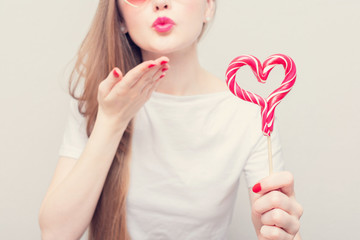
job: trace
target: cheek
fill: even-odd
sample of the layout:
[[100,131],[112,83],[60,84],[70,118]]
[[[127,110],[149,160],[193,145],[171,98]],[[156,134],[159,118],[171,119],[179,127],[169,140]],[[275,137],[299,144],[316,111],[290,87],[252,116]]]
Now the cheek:
[[203,21],[203,19],[205,12],[205,8],[206,8],[205,4],[200,3],[196,0],[192,0],[192,1],[187,2],[187,4],[182,7],[184,7],[183,12],[185,13],[184,16],[190,18],[195,18],[201,21]]
[[189,33],[190,34],[197,38],[199,36],[203,29],[204,24],[202,15],[201,14],[200,16],[198,12],[188,16],[186,20],[186,24],[187,30]]
[[193,0],[188,2],[190,2],[191,3],[187,3],[184,7],[183,11],[181,11],[185,14],[183,15],[184,21],[186,21],[188,25],[189,26],[194,26],[191,28],[196,28],[197,30],[202,29],[204,23],[205,9],[205,4],[200,4],[197,0]]
[[126,23],[126,25],[128,32],[134,41],[134,36],[139,36],[141,37],[147,31],[144,31],[146,27],[144,24],[146,22],[140,18],[139,15],[135,14],[128,14],[128,12],[124,11],[123,14],[124,19]]
[[120,1],[119,4],[121,13],[124,20],[128,29],[131,29],[135,27],[136,26],[138,26],[141,21],[138,16],[139,16],[139,12],[138,14],[133,7],[127,4],[122,0],[117,0]]
[[135,44],[141,48],[142,48],[144,43],[144,39],[146,39],[153,34],[150,25],[146,24],[146,20],[139,18],[137,14],[133,14],[129,16],[124,15],[124,19],[125,19],[128,32],[128,33]]

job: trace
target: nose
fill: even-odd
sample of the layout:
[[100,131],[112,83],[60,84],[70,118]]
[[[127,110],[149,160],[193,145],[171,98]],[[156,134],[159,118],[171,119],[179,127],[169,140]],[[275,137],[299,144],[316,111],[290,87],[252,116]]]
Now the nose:
[[170,4],[169,2],[171,1],[167,0],[155,0],[154,3],[154,10],[157,11],[161,10],[168,9],[170,8]]

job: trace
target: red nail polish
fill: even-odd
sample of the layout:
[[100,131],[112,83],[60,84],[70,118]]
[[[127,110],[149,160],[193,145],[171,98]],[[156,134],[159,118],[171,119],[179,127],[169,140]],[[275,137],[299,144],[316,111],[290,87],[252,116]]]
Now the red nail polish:
[[169,69],[167,68],[163,68],[162,71],[163,72],[167,71]]
[[254,193],[257,193],[261,191],[261,187],[260,183],[258,183],[254,185],[252,189]]
[[167,64],[165,63],[169,63],[166,61],[162,61],[161,64],[162,65]]
[[113,72],[114,77],[117,78],[120,76],[118,72],[117,73],[116,69],[114,69]]
[[160,79],[164,77],[166,75],[164,74],[160,76]]
[[155,64],[151,64],[147,67],[150,68],[151,68],[155,66]]

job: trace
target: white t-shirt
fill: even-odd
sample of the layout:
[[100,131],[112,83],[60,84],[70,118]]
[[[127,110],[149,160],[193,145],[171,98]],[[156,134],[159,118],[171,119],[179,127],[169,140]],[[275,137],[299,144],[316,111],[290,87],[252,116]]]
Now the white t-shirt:
[[[227,231],[231,221],[238,188],[240,174],[244,172],[248,187],[251,187],[262,178],[268,176],[268,159],[267,138],[261,133],[261,124],[260,107],[243,101],[236,97],[229,91],[201,95],[187,96],[176,96],[155,92],[150,99],[139,111],[135,119],[132,147],[132,156],[130,168],[130,184],[127,199],[127,223],[130,236],[134,240],[220,240],[227,239]],[[86,144],[87,138],[85,131],[85,119],[78,113],[76,101],[72,100],[69,117],[62,144],[59,152],[60,156],[79,158]],[[275,126],[272,135],[272,144],[274,171],[283,171],[283,164],[280,145]]]

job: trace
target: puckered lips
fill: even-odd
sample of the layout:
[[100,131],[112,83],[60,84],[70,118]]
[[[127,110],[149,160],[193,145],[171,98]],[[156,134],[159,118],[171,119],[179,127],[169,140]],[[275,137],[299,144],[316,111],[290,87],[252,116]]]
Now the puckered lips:
[[171,19],[167,17],[158,17],[154,22],[152,26],[157,32],[161,32],[161,33],[170,31],[173,27],[175,24],[175,22]]

